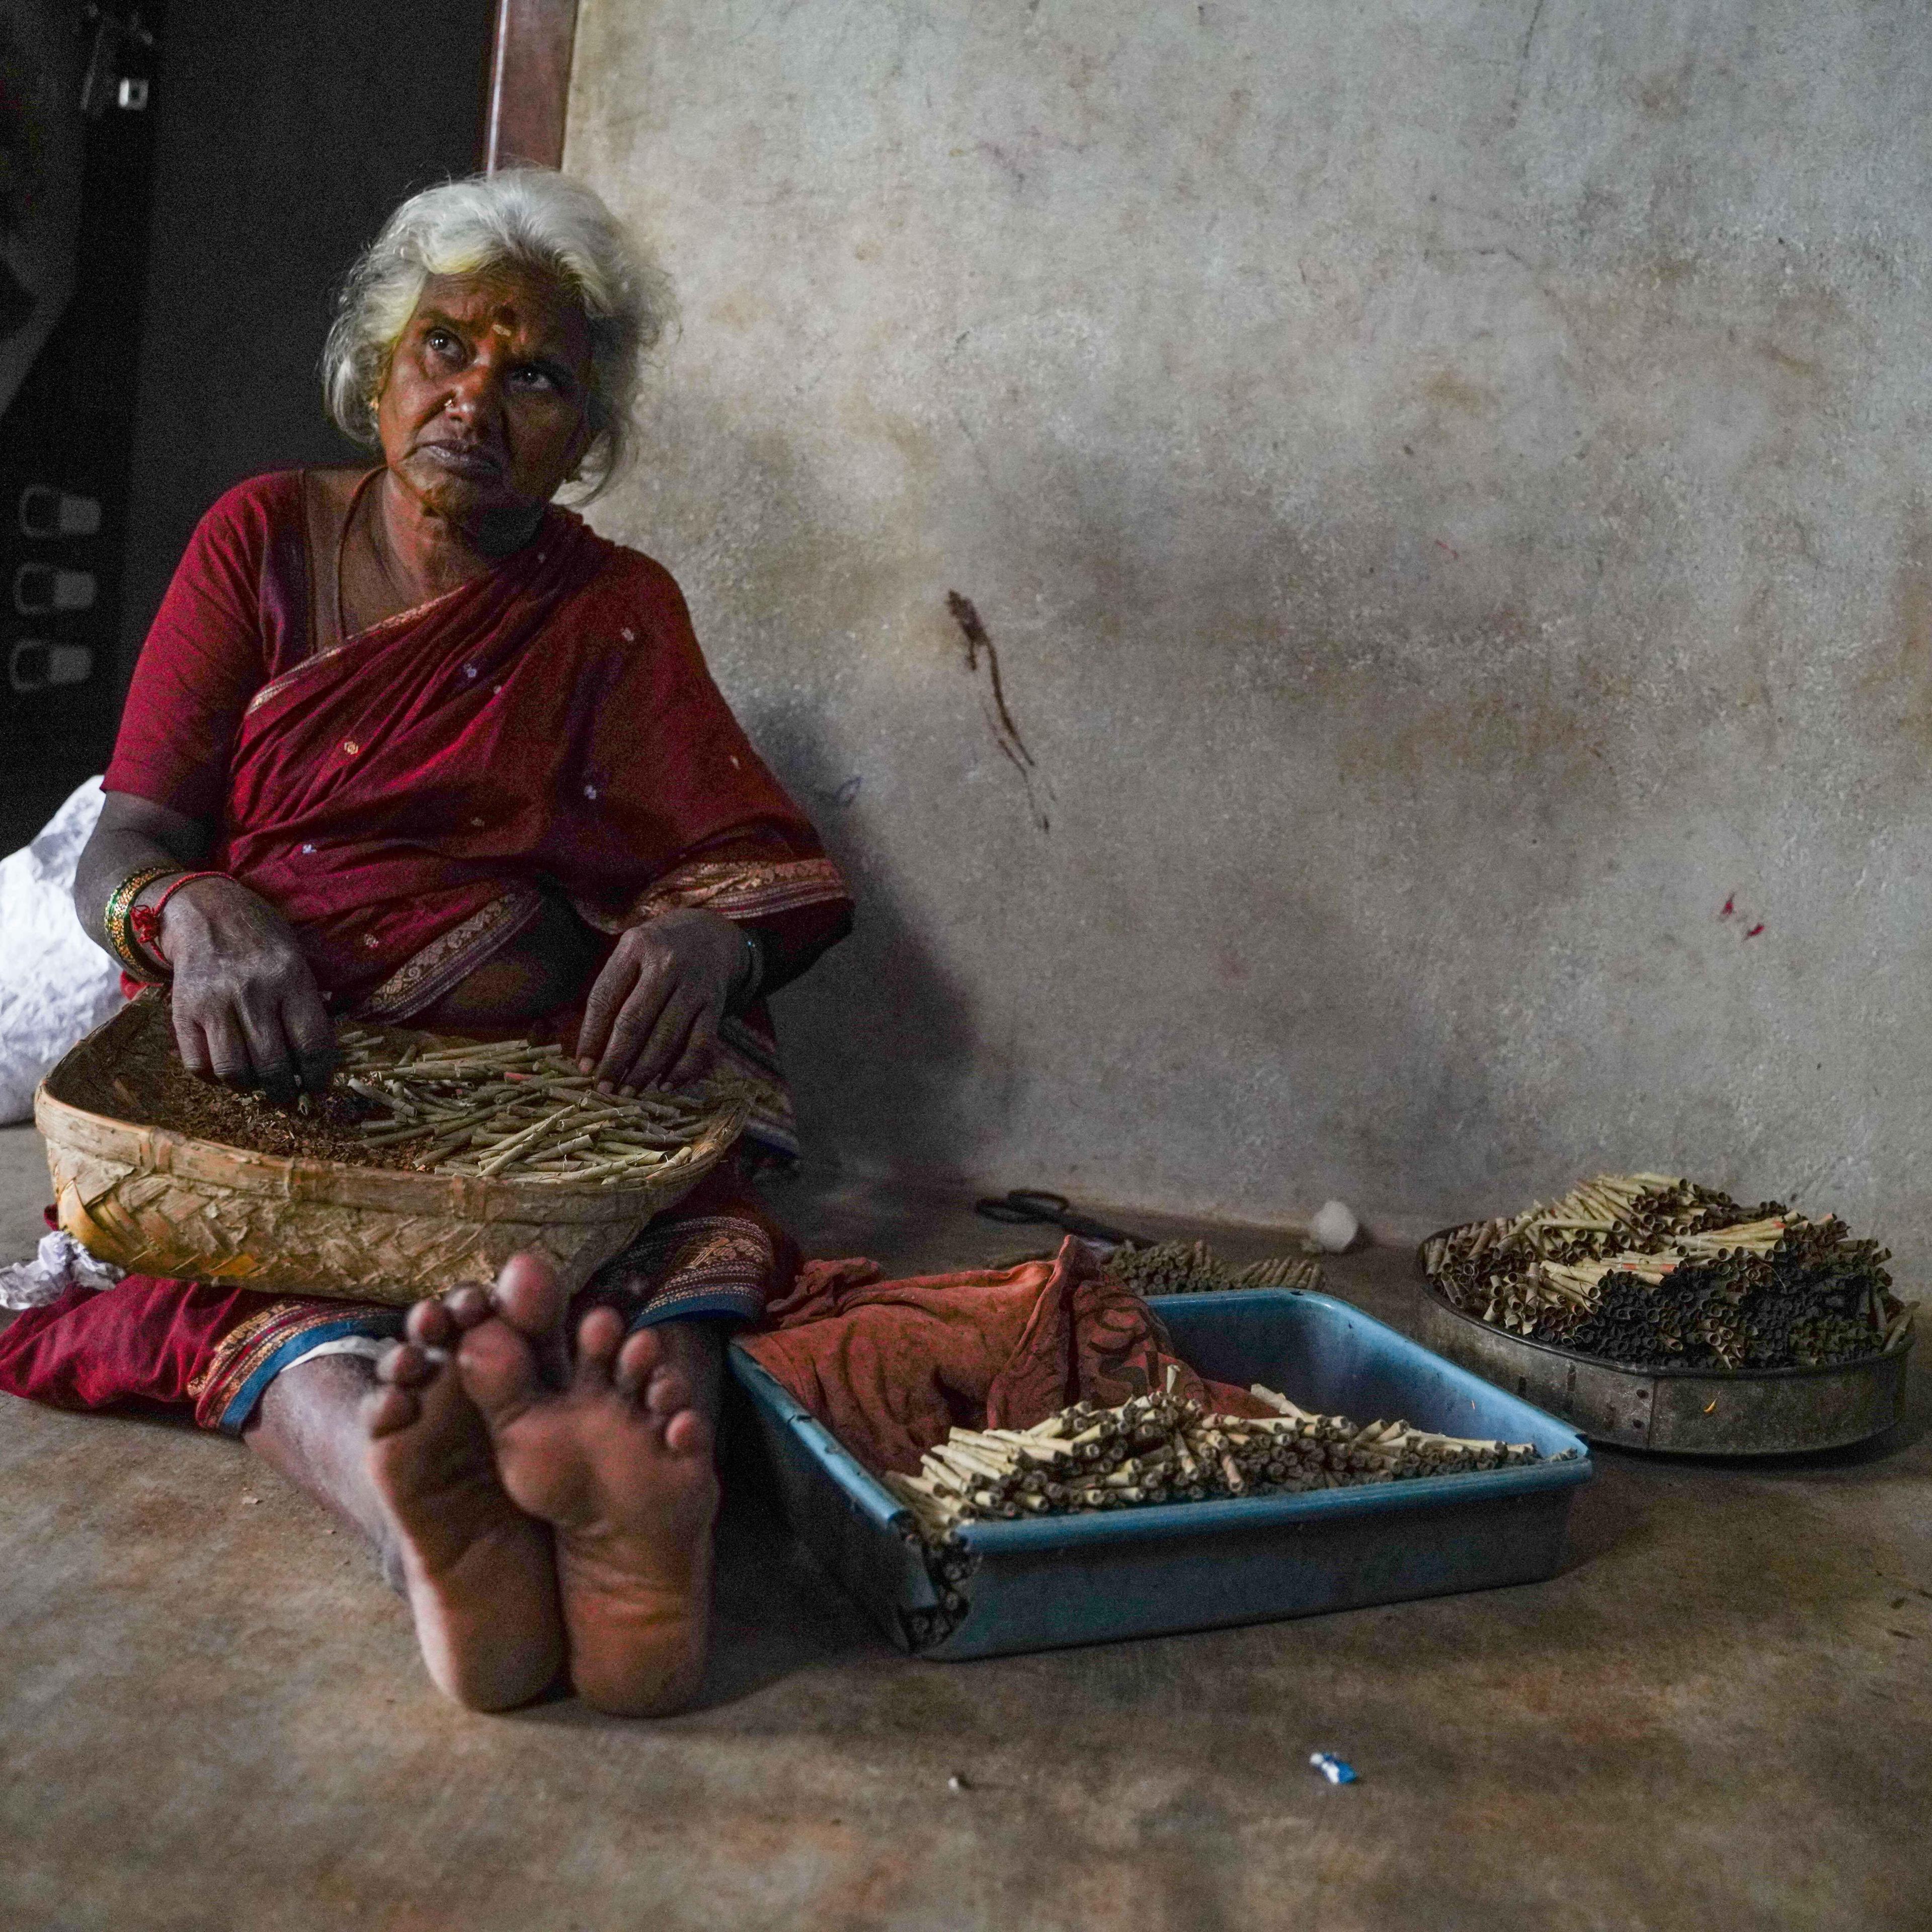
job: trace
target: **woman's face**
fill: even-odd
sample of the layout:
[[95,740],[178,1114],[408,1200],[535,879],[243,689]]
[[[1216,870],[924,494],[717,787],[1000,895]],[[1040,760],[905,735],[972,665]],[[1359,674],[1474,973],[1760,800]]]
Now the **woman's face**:
[[579,304],[550,278],[519,266],[505,266],[460,277],[430,277],[396,346],[377,405],[377,428],[388,467],[396,482],[434,513],[470,529],[531,517],[574,472],[590,439],[586,410],[591,352],[587,326]]

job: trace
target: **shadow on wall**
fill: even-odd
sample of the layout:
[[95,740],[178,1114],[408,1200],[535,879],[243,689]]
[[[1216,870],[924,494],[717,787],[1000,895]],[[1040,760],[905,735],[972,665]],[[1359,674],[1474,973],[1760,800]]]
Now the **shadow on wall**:
[[829,760],[824,740],[810,718],[794,710],[777,714],[744,706],[742,722],[778,775],[806,811],[850,882],[858,904],[854,933],[796,986],[776,996],[774,1013],[795,1090],[807,1161],[825,1153],[855,1170],[889,1174],[958,1173],[964,1166],[960,1098],[975,1069],[980,1046],[966,988],[942,968],[909,914],[885,854],[856,836],[849,814],[849,780]]
[[[1299,657],[1277,688],[1257,692],[1270,777],[1301,800],[1338,792],[1337,745],[1358,747],[1384,729],[1388,688],[1344,643],[1358,595],[1346,568],[1333,578],[1256,501],[1219,533],[1212,558],[1153,558],[1138,538],[1136,480],[1090,461],[1055,494],[1082,507],[1066,569],[1091,584],[1067,611],[1077,638],[1064,651],[1034,651],[1027,680],[1029,703],[1063,714],[1052,784],[1071,788],[1048,834],[1004,744],[986,746],[993,793],[1030,861],[1023,882],[972,864],[984,824],[958,815],[958,849],[916,851],[874,814],[854,769],[854,721],[831,716],[843,614],[864,600],[877,532],[846,527],[807,460],[781,429],[760,434],[686,393],[660,428],[665,466],[626,518],[709,604],[700,628],[736,641],[734,701],[746,728],[848,874],[860,905],[854,935],[775,1003],[809,1158],[859,1173],[980,1179],[998,1172],[1077,1190],[1082,1180],[1154,1205],[1202,1206],[1200,1186],[1144,1153],[1225,1144],[1231,1112],[1247,1110],[1246,1160],[1298,1192],[1257,1204],[1250,1175],[1223,1195],[1250,1213],[1289,1220],[1364,1171],[1432,1174],[1460,1194],[1481,1176],[1496,1098],[1484,1057],[1456,1036],[1463,1016],[1433,1002],[1423,940],[1401,959],[1358,920],[1359,900],[1307,875],[1256,876],[1252,853],[1217,841],[1197,787],[1215,758],[1160,755],[1175,713],[1198,702],[1177,678],[1177,657],[1224,652],[1239,638],[1273,662]],[[981,989],[946,968],[931,908],[937,893],[999,890],[1006,876],[1013,907],[950,904],[948,926],[998,916],[1024,936],[1006,944],[1006,986]],[[940,574],[918,587],[935,664],[957,666],[964,713],[990,732],[1006,713],[982,721],[970,636]],[[1120,675],[1103,744],[1070,747],[1067,716],[1085,729],[1081,682],[1096,652]],[[1157,652],[1120,634],[1121,610],[1190,608],[1194,635]],[[1116,829],[1130,795],[1180,836],[1148,867]],[[1409,1106],[1364,1108],[1370,1070],[1393,1049],[1417,1070]],[[745,644],[783,622],[802,628],[773,640],[772,662],[744,675]],[[1393,859],[1397,890],[1426,892],[1429,864]],[[874,761],[919,782],[916,750],[894,746]],[[1083,1030],[1101,1036],[1101,1049],[1070,1065]],[[1381,540],[1362,532],[1336,542],[1343,556]],[[1280,581],[1280,559],[1300,552],[1297,583]],[[1519,813],[1521,797],[1492,792],[1502,812]],[[1025,587],[1006,584],[1000,603],[1023,604]],[[1090,903],[1060,917],[1070,890]]]
[[[900,885],[890,842],[865,837],[863,778],[852,771],[826,715],[795,676],[784,673],[727,691],[736,715],[776,775],[811,820],[849,882],[857,904],[854,932],[772,1002],[775,1022],[798,1108],[801,1139],[808,1167],[896,1178],[962,1172],[961,1096],[983,1052],[968,988],[940,965]],[[776,547],[809,556],[812,578],[832,578],[848,568],[856,533],[837,532],[830,506],[782,433],[758,433],[687,393],[676,396],[647,434],[664,449],[663,464],[643,482],[655,500],[640,507],[632,497],[615,518],[596,520],[618,538],[657,551],[692,596],[709,587],[725,602],[698,619],[700,642],[720,671],[719,616],[755,636],[770,632],[774,620],[742,586]],[[790,619],[822,609],[824,599],[811,584],[784,607]],[[714,550],[734,561],[721,571]]]
[[[700,391],[678,394],[658,437],[664,458],[625,519],[689,580],[746,724],[848,869],[860,904],[857,933],[778,1005],[809,1145],[854,1169],[1058,1185],[1155,1208],[1286,1220],[1336,1192],[1392,1232],[1508,1208],[1597,1167],[1676,1166],[1755,1196],[1786,1187],[1772,1143],[1796,1112],[1843,1112],[1822,1066],[1815,1093],[1794,1093],[1775,1004],[1787,988],[1768,946],[1745,946],[1703,898],[1750,860],[1749,828],[1780,811],[1802,768],[1763,756],[1762,705],[1738,700],[1732,663],[1659,650],[1712,616],[1691,594],[1698,558],[1668,497],[1631,504],[1624,435],[1559,474],[1542,506],[1459,552],[1430,515],[1438,486],[1373,448],[1282,516],[1267,490],[1237,478],[1165,479],[1060,445],[1010,452],[1014,470],[1046,482],[1019,502],[987,485],[929,536],[928,498],[950,487],[927,423],[905,425],[907,516],[892,529],[859,524],[776,413],[752,427]],[[1010,754],[988,739],[962,764],[958,729],[988,730],[955,587],[1003,650],[1013,715],[1055,798],[1050,832],[1038,825]],[[890,818],[860,765],[911,800],[920,808]],[[853,674],[868,647],[896,654],[884,677]],[[956,808],[941,790],[985,776]]]

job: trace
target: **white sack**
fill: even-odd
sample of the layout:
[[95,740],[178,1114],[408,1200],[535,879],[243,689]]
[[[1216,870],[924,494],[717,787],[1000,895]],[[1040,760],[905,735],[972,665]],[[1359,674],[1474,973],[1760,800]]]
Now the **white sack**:
[[99,1293],[122,1280],[124,1271],[116,1265],[94,1259],[65,1232],[53,1231],[42,1237],[34,1258],[16,1266],[0,1268],[0,1309],[19,1310],[47,1305],[76,1283]]
[[71,894],[79,856],[100,816],[104,802],[100,778],[90,778],[74,792],[30,845],[0,860],[0,1124],[31,1119],[34,1093],[41,1078],[68,1050],[115,1012],[121,1004],[118,970],[104,952],[85,935],[71,904]]

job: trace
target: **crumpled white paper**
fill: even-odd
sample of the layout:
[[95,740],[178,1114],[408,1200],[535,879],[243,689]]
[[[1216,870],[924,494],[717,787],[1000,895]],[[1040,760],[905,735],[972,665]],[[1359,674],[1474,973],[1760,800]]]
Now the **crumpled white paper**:
[[1347,1250],[1354,1240],[1359,1231],[1358,1219],[1347,1204],[1338,1199],[1330,1199],[1317,1212],[1310,1225],[1310,1232],[1316,1245],[1324,1252],[1340,1254]]
[[31,844],[0,860],[0,1124],[30,1119],[35,1088],[59,1058],[122,1004],[118,970],[106,954],[86,935],[72,908],[71,893],[79,856],[99,817],[104,800],[98,776],[75,790]]
[[100,1292],[122,1280],[124,1271],[113,1264],[94,1259],[65,1232],[53,1230],[40,1239],[34,1258],[14,1266],[0,1268],[0,1308],[17,1310],[44,1306],[57,1299],[68,1287],[77,1284]]

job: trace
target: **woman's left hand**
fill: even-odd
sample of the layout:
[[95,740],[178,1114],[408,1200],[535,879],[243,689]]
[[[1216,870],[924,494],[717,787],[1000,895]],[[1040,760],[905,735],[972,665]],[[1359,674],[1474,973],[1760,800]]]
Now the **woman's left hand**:
[[652,1084],[681,1088],[702,1076],[715,1060],[718,1022],[746,962],[745,941],[739,928],[717,914],[696,908],[670,910],[626,932],[602,971],[590,996],[576,1047],[580,1070],[593,1074],[601,1089],[630,1094]]

